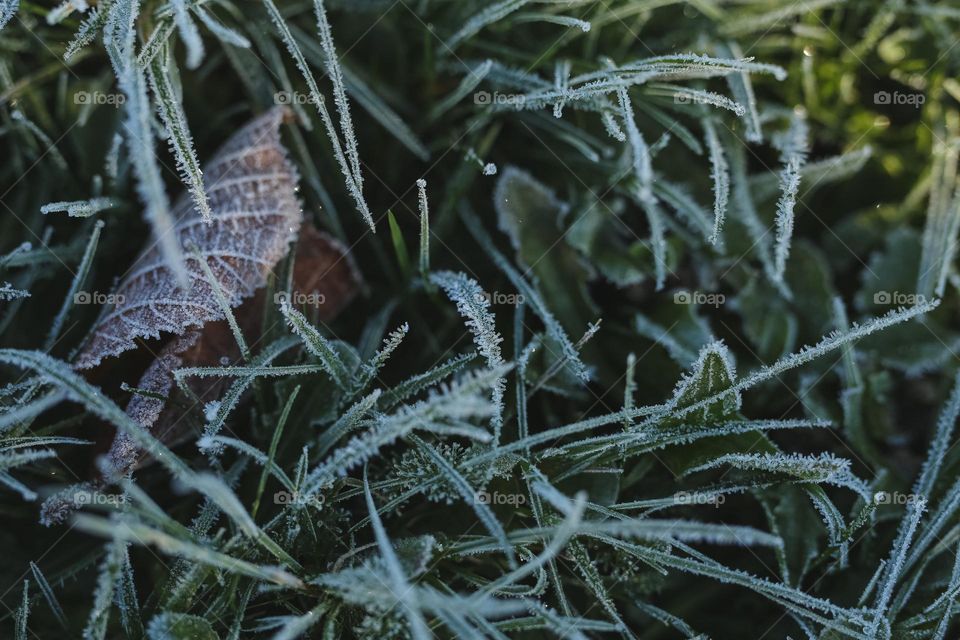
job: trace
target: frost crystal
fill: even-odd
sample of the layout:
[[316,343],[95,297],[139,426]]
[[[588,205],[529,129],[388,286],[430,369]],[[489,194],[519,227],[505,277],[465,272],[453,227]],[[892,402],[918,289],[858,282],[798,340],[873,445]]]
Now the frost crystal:
[[0,29],[2,29],[15,15],[19,7],[19,0],[2,0],[0,3]]
[[783,278],[790,249],[794,224],[794,211],[799,189],[802,168],[806,161],[808,132],[805,118],[800,111],[793,115],[788,131],[774,138],[774,144],[781,152],[781,161],[784,166],[780,173],[781,196],[777,203],[776,228],[775,272],[778,278]]
[[[477,282],[463,274],[445,271],[432,274],[432,282],[443,289],[449,298],[455,302],[460,313],[467,320],[467,324],[474,336],[475,343],[491,368],[497,367],[503,364],[500,347],[503,338],[496,332],[495,316],[489,309],[490,303],[485,293]],[[505,380],[500,379],[493,386],[492,401],[495,407],[494,428],[497,435],[502,425],[503,397],[505,389]]]

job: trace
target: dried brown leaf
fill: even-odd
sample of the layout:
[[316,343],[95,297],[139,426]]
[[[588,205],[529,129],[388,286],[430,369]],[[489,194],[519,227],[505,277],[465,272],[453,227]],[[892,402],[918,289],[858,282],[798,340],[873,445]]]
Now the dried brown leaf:
[[115,290],[116,305],[101,318],[76,362],[78,368],[93,368],[104,358],[119,354],[134,347],[138,338],[157,338],[163,331],[179,335],[187,330],[225,317],[198,258],[205,260],[231,306],[235,307],[265,284],[270,271],[287,253],[302,221],[301,205],[297,195],[298,174],[280,141],[280,126],[289,113],[285,108],[275,108],[253,120],[234,134],[204,167],[207,197],[214,215],[211,223],[202,223],[188,194],[181,196],[174,210],[177,221],[174,230],[185,255],[190,284],[189,289],[181,288],[155,245],[147,248]]
[[[172,393],[174,380],[173,371],[183,365],[184,360],[181,354],[195,346],[201,338],[201,330],[192,329],[168,343],[161,351],[144,373],[138,385],[138,389],[152,394],[136,393],[132,396],[126,408],[126,413],[148,432],[152,431],[167,403],[166,398]],[[131,471],[139,455],[139,450],[133,440],[125,432],[119,431],[114,439],[108,455],[108,460],[115,475],[123,475]]]
[[293,270],[293,291],[299,299],[307,301],[317,300],[318,318],[325,322],[333,319],[354,297],[362,281],[360,274],[349,253],[349,249],[332,237],[320,231],[308,224],[303,227],[297,244]]

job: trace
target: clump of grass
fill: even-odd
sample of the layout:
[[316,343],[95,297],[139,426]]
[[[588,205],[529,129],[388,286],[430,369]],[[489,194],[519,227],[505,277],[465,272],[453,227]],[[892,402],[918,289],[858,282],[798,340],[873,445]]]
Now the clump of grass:
[[[956,284],[960,52],[951,45],[960,12],[937,4],[816,2],[667,3],[528,0],[395,3],[380,0],[240,3],[73,1],[52,8],[0,1],[0,137],[7,153],[0,169],[0,492],[8,554],[2,623],[12,637],[165,638],[691,637],[950,638],[957,633],[959,490],[955,427],[960,409]],[[230,260],[257,260],[241,252],[195,269],[222,213],[262,216],[270,194],[203,174],[204,162],[241,124],[281,104],[290,110],[282,141],[296,167],[304,218],[338,237],[363,276],[362,295],[335,318],[292,297],[296,255],[280,251],[249,288]],[[226,323],[214,364],[176,367],[162,393],[133,386],[180,327],[145,309],[136,336],[162,335],[87,372],[78,366],[105,299],[126,276],[141,246],[155,244],[161,274],[143,284],[210,290],[203,306]],[[143,456],[136,469],[112,467],[98,453],[117,433]],[[147,425],[120,408],[132,393],[163,407],[169,420]],[[51,496],[77,510],[67,526],[42,527],[38,505]],[[229,292],[256,289],[260,305],[241,306]],[[195,225],[188,247],[172,231]],[[299,203],[282,205],[299,222]]]

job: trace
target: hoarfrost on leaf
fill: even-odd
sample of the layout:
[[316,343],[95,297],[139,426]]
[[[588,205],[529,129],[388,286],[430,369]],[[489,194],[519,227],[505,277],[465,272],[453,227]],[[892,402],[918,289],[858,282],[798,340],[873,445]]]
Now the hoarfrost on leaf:
[[300,225],[302,216],[300,203],[296,194],[298,175],[280,141],[280,126],[288,114],[284,108],[276,108],[258,117],[239,130],[207,163],[204,175],[213,216],[213,224],[204,224],[196,214],[189,195],[184,194],[174,209],[176,222],[172,231],[181,250],[193,245],[197,253],[187,254],[186,263],[190,283],[187,288],[180,287],[172,271],[154,245],[144,251],[115,290],[116,305],[101,318],[77,360],[78,368],[94,367],[104,358],[113,356],[135,347],[137,338],[157,338],[162,331],[181,335],[187,328],[223,318],[224,314],[199,260],[205,261],[231,306],[235,307],[266,283],[267,277],[278,261],[286,255]]

